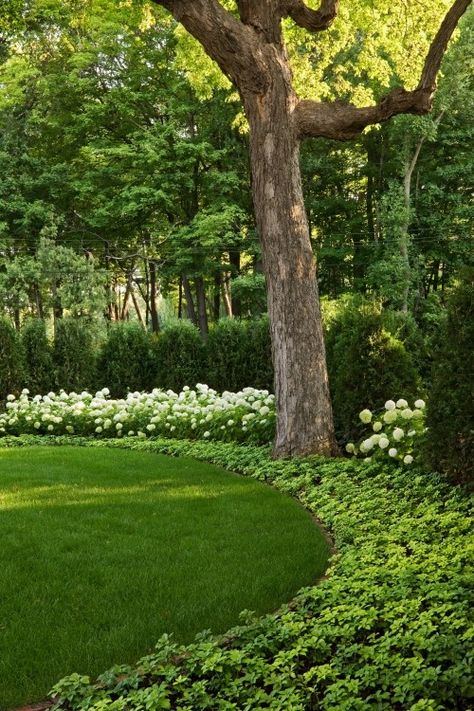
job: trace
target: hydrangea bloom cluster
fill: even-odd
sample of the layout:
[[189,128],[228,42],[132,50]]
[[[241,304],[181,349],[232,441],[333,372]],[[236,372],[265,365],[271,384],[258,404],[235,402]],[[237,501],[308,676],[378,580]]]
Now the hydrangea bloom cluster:
[[415,458],[414,451],[418,440],[425,430],[424,421],[425,402],[421,399],[416,400],[411,408],[407,401],[402,398],[396,401],[389,400],[385,403],[384,410],[374,414],[369,409],[365,409],[360,412],[359,417],[362,423],[371,426],[372,434],[361,440],[358,444],[350,443],[346,444],[346,451],[355,456],[364,456],[366,461],[388,457],[407,465],[413,464]]
[[256,444],[265,444],[271,441],[274,432],[275,418],[274,396],[267,391],[248,388],[236,393],[225,392],[220,395],[206,385],[198,384],[193,390],[186,386],[178,393],[156,389],[149,393],[133,392],[123,399],[109,399],[109,390],[105,388],[94,394],[88,392],[76,393],[63,391],[30,397],[27,389],[23,390],[19,398],[8,394],[5,412],[0,413],[0,435],[41,434],[76,434],[84,436],[107,437],[135,436],[141,438],[153,436],[242,442]]

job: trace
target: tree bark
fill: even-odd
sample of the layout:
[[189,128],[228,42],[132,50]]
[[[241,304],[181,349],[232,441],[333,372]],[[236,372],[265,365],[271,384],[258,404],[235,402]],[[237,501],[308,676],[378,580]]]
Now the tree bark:
[[273,83],[264,96],[245,95],[243,99],[250,126],[250,144],[254,206],[258,231],[261,242],[264,272],[266,277],[275,382],[276,405],[278,414],[273,456],[282,457],[315,453],[331,456],[337,453],[328,380],[315,265],[303,197],[299,160],[299,144],[298,131],[293,119],[293,110],[297,100],[291,85],[289,68],[284,49],[269,46],[267,60],[271,66]]
[[224,303],[225,313],[228,318],[233,318],[232,307],[232,302],[230,294],[229,284],[231,279],[231,274],[226,274],[222,281],[222,291],[223,299]]
[[158,333],[160,329],[159,320],[156,302],[157,296],[157,283],[156,264],[154,260],[150,260],[149,264],[150,282],[150,303],[151,325],[153,333]]
[[204,281],[202,276],[195,277],[195,284],[198,308],[198,321],[201,334],[204,339],[207,339],[208,331],[208,321],[206,305],[206,299]]
[[186,308],[188,317],[195,326],[199,325],[198,324],[192,293],[191,288],[188,277],[183,274],[182,277],[182,283],[183,285],[186,303]]
[[217,271],[214,276],[214,282],[213,305],[213,318],[216,323],[220,317],[220,305],[221,301],[220,296],[221,289],[222,275],[220,271]]
[[138,319],[142,327],[146,330],[146,324],[143,318],[143,316],[134,290],[132,286],[131,292],[131,296],[135,309]]

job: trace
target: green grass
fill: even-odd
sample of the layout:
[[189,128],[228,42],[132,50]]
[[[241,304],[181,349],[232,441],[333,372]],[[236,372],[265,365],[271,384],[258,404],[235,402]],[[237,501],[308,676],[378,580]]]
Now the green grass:
[[310,584],[325,570],[328,554],[327,542],[308,514],[298,503],[265,485],[195,460],[121,450],[62,447],[0,449],[0,709],[6,709],[45,697],[50,687],[62,676],[75,671],[94,676],[113,664],[131,663],[152,649],[161,633],[170,632],[180,641],[189,641],[201,629],[223,632],[238,621],[238,613],[244,608],[267,613],[292,597],[300,587]]

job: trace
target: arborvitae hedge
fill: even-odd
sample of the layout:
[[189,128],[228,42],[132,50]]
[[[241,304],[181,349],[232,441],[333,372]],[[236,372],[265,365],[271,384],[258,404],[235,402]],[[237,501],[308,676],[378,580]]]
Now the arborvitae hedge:
[[11,324],[5,319],[0,319],[0,401],[5,399],[7,395],[11,393],[16,394],[23,386],[24,367],[23,352],[19,336]]
[[207,374],[205,364],[205,346],[198,330],[191,322],[182,320],[168,325],[157,337],[153,346],[153,352],[155,363],[155,387],[180,391],[186,385],[193,387],[200,382],[207,382]]
[[52,348],[48,340],[44,321],[40,319],[29,319],[23,326],[21,332],[21,338],[24,352],[26,369],[24,383],[32,395],[49,393],[55,386],[54,372],[53,365]]
[[150,337],[139,324],[127,323],[119,323],[111,327],[107,339],[102,345],[97,363],[97,387],[108,387],[112,397],[122,397],[129,391],[136,391],[149,390],[153,388],[156,367],[153,361]]
[[95,360],[93,346],[93,339],[89,323],[69,317],[57,320],[53,352],[53,360],[55,371],[55,377],[56,387],[69,391],[81,391],[93,387],[95,380]]
[[326,343],[329,377],[333,403],[336,431],[341,438],[352,438],[358,434],[354,429],[358,422],[358,413],[364,408],[379,409],[387,399],[403,397],[409,399],[415,398],[420,395],[421,382],[412,358],[401,342],[384,329],[383,316],[370,308],[361,307],[357,309],[349,308],[333,320],[326,338]]
[[222,319],[210,329],[207,345],[208,379],[209,385],[219,391],[225,390],[236,391],[249,386],[272,390],[273,386],[273,375],[269,329],[267,319],[263,318],[255,321],[248,321],[233,319]]
[[440,332],[434,356],[432,383],[427,406],[427,438],[426,457],[433,468],[448,474],[456,481],[474,483],[474,286],[474,269],[465,270],[463,281],[454,292],[449,300],[446,320]]

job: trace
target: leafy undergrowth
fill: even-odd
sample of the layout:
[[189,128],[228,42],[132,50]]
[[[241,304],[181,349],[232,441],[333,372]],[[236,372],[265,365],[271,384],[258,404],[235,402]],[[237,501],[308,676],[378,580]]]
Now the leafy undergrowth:
[[[332,530],[337,548],[327,580],[302,591],[276,614],[242,620],[242,625],[217,638],[202,634],[192,645],[180,646],[165,636],[159,640],[154,653],[140,660],[134,668],[115,668],[102,675],[96,684],[75,674],[63,680],[54,688],[58,709],[89,711],[138,711],[142,709],[204,710],[259,709],[291,710],[328,709],[355,711],[365,709],[422,711],[448,709],[467,710],[474,693],[472,677],[472,644],[474,629],[470,614],[473,587],[472,564],[473,542],[469,524],[470,502],[460,489],[452,488],[436,476],[373,462],[315,459],[272,461],[266,449],[225,444],[163,440],[147,441],[77,441],[87,445],[123,447],[202,459],[265,481],[298,498]],[[68,442],[64,437],[47,441],[57,444]]]

